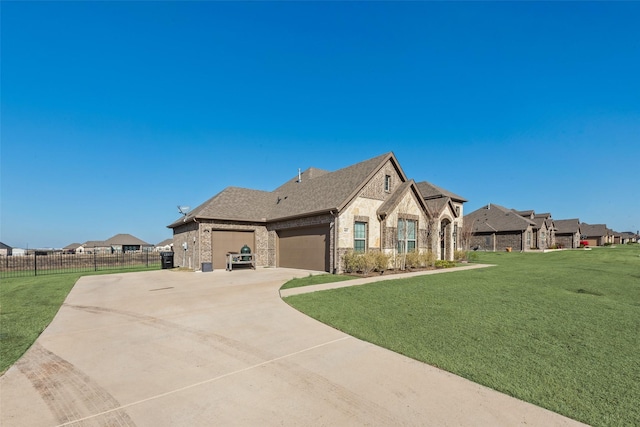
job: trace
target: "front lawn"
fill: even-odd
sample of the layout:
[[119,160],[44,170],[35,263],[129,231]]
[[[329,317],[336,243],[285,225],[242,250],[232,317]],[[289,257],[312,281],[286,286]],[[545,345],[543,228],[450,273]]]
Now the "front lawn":
[[583,422],[598,426],[640,425],[640,247],[634,245],[595,249],[588,251],[566,251],[547,253],[479,253],[478,262],[498,265],[497,267],[390,281],[286,297],[288,303],[315,318],[354,336],[457,374],[476,382]]

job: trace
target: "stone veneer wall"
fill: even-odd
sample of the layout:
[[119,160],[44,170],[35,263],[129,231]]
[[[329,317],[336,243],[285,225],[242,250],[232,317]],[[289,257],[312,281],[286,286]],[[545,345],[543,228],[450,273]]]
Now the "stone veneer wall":
[[[495,233],[495,251],[505,251],[507,247],[511,247],[513,251],[521,251],[523,247],[523,232],[513,232],[509,233]],[[493,244],[494,234],[482,233],[484,234],[474,234],[470,240],[470,248],[478,247],[482,250],[487,251],[493,251],[494,249]]]
[[[261,224],[257,224],[229,221],[199,220],[197,223],[192,221],[185,224],[174,229],[174,265],[196,269],[200,269],[202,263],[207,262],[212,262],[211,235],[211,231],[238,230],[254,231],[255,247],[251,249],[256,255],[256,266],[271,266],[269,259],[275,256],[270,254],[271,250],[274,246],[269,246],[269,238],[266,226]],[[187,251],[184,251],[182,244],[187,242]]]
[[[398,171],[394,166],[391,161],[388,161],[374,176],[365,186],[359,195],[361,197],[385,201],[403,181]],[[385,191],[384,186],[384,180],[387,175],[391,177],[391,184],[390,191]]]

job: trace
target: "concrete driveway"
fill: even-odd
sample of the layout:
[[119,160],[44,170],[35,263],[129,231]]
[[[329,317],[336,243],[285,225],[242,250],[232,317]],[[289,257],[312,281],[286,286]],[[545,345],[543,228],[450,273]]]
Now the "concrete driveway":
[[161,271],[83,277],[74,287],[55,319],[24,357],[0,378],[1,426],[293,426],[417,425],[424,426],[571,426],[579,423],[491,390],[445,372],[346,335],[297,312],[281,300],[277,290],[288,279],[309,275],[307,271],[284,269],[263,269],[196,273]]

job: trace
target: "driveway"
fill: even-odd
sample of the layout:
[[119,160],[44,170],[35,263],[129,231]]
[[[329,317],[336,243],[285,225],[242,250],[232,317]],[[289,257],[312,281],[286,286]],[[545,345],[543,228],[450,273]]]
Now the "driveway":
[[151,272],[82,277],[76,284],[53,322],[20,361],[0,378],[0,425],[5,426],[310,426],[399,425],[442,426],[572,426],[581,424],[530,404],[512,398],[440,370],[354,338],[298,313],[279,298],[278,288],[287,280],[308,275],[308,271],[285,269],[262,269],[189,273],[165,270]]

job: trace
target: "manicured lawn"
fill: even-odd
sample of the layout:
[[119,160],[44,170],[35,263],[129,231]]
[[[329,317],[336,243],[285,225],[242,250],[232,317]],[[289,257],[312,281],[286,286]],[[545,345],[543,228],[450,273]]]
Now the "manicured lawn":
[[480,253],[477,262],[493,264],[497,267],[376,283],[288,297],[289,304],[317,319],[357,337],[436,366],[492,388],[567,416],[597,426],[640,425],[640,273],[640,246],[597,248],[587,251],[567,251],[547,253]]
[[82,275],[109,274],[133,271],[147,271],[147,267],[134,269],[101,271],[97,272],[64,274],[13,278],[2,278],[0,285],[0,374],[10,367],[32,344],[52,320],[75,283]]
[[293,279],[285,283],[280,289],[286,289],[320,284],[337,282],[355,279],[358,277],[352,276],[343,275],[325,274],[321,274],[317,275],[310,275],[306,277]]

